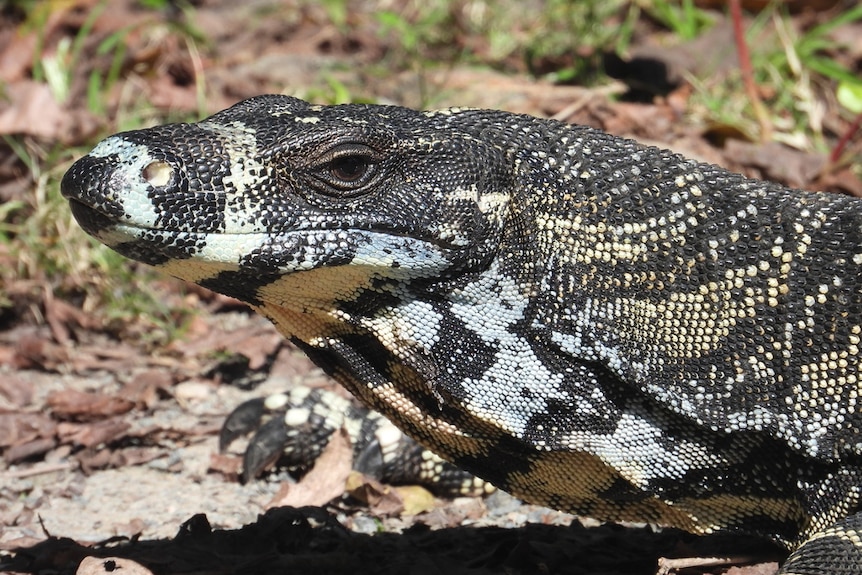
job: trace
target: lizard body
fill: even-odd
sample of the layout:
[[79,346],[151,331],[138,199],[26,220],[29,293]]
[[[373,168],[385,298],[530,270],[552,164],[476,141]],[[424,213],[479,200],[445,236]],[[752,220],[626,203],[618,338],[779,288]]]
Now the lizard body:
[[[61,186],[81,227],[122,254],[249,303],[369,407],[379,410],[407,434],[459,466],[526,500],[601,519],[648,521],[703,533],[724,530],[762,535],[793,549],[842,519],[859,524],[862,457],[859,344],[862,337],[862,201],[848,197],[804,192],[754,180],[582,126],[487,110],[416,111],[392,106],[314,106],[289,97],[265,96],[247,100],[198,124],[178,124],[119,134],[102,142],[69,170]],[[825,560],[816,550],[803,557]]]

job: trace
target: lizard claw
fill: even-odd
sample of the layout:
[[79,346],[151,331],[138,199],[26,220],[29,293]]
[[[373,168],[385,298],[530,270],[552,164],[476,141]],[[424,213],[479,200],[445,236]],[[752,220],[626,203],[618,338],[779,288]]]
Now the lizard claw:
[[241,404],[232,411],[226,419],[219,433],[219,452],[224,453],[231,443],[239,437],[248,433],[259,426],[265,412],[265,398],[254,398]]
[[265,468],[274,463],[284,454],[286,449],[290,446],[292,437],[286,425],[283,417],[273,417],[259,427],[250,441],[243,458],[243,470],[241,478],[242,482],[247,483],[258,476]]

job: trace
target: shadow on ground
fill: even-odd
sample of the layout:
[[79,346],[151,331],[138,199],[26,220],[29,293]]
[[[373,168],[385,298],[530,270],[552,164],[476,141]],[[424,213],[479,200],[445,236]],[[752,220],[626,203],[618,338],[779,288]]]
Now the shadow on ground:
[[[723,549],[759,555],[759,560],[778,557],[778,551],[761,541],[743,540],[739,537],[696,537],[673,529],[656,533],[647,528],[634,529],[611,525],[589,528],[576,524],[568,527],[534,524],[519,529],[458,527],[433,531],[419,524],[403,533],[358,534],[347,530],[324,508],[276,508],[259,517],[256,522],[235,530],[213,530],[205,515],[197,515],[185,522],[174,539],[160,540],[111,539],[89,548],[64,538],[53,538],[30,547],[16,550],[13,557],[7,557],[0,570],[16,573],[74,573],[83,557],[126,558],[142,564],[157,575],[192,573],[196,575],[239,573],[292,575],[390,573],[421,575],[434,573],[479,575],[489,573],[525,574],[540,573],[609,575],[654,575],[659,557],[713,556]],[[112,571],[113,562],[105,561],[105,571]]]

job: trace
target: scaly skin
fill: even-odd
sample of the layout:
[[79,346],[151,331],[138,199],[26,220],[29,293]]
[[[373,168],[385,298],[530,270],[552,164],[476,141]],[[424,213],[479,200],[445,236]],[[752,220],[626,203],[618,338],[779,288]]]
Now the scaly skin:
[[[843,196],[809,193],[761,182],[583,127],[491,110],[416,111],[395,107],[353,105],[320,107],[287,97],[267,96],[245,101],[198,124],[171,125],[109,137],[69,170],[61,187],[83,229],[124,255],[249,303],[361,400],[446,459],[527,500],[602,519],[648,521],[703,533],[721,530],[758,534],[793,548],[859,510],[862,461],[859,348],[862,326],[862,201]],[[819,538],[799,552],[826,561]]]

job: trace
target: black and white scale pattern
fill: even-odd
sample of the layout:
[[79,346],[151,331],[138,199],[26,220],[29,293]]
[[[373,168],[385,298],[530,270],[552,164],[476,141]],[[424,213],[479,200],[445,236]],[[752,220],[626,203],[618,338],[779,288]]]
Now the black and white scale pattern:
[[726,530],[765,536],[793,548],[834,524],[859,512],[862,464],[860,341],[862,337],[862,201],[842,196],[802,192],[754,180],[591,129],[496,111],[455,109],[432,112],[369,105],[315,106],[289,97],[265,96],[248,100],[199,123],[173,125],[119,134],[104,141],[69,170],[61,186],[81,227],[122,254],[251,304],[369,407],[379,410],[407,434],[458,465],[525,499],[601,519],[649,521],[699,532]]
[[244,402],[231,413],[221,430],[219,441],[220,450],[225,451],[235,439],[251,431],[255,432],[244,455],[242,478],[245,483],[252,480],[271,463],[276,463],[297,479],[309,471],[328,445],[333,434],[344,431],[353,451],[353,469],[389,484],[421,485],[440,496],[481,496],[493,492],[493,486],[451,464],[415,442],[381,415],[326,389],[297,386],[285,392]]

